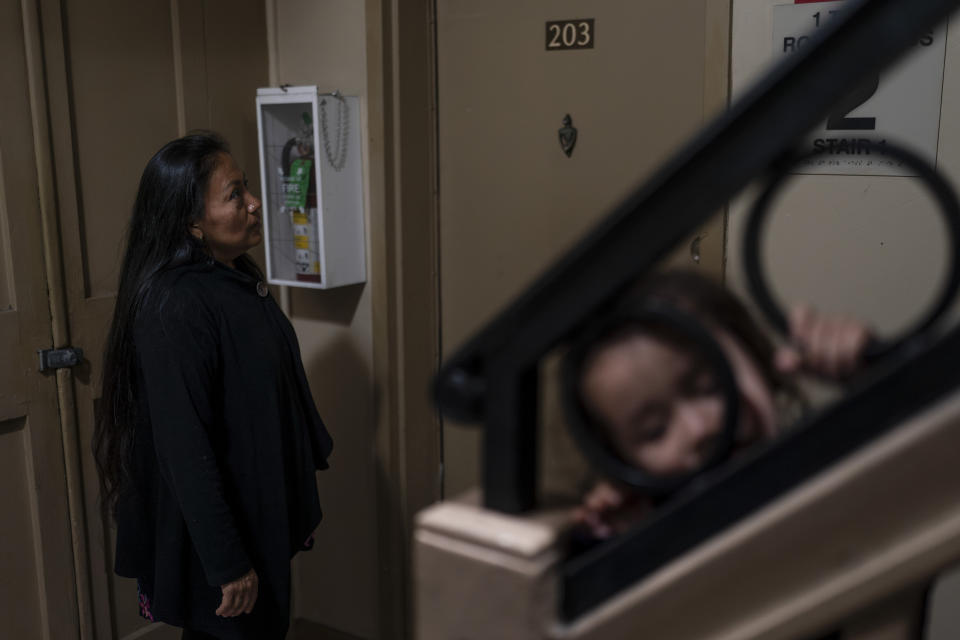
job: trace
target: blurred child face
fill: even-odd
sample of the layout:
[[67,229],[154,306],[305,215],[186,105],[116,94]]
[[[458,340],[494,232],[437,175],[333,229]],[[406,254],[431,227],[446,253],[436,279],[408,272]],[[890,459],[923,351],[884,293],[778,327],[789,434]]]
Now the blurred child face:
[[[625,460],[655,475],[674,475],[698,470],[712,456],[723,428],[725,404],[711,368],[692,351],[653,334],[636,332],[604,346],[586,361],[581,388],[585,405],[608,429],[608,433],[615,449]],[[742,446],[770,438],[774,433],[776,421],[772,392],[755,363],[736,340],[718,331],[714,336],[724,352],[734,373],[741,399],[741,414],[737,434],[737,445]]]

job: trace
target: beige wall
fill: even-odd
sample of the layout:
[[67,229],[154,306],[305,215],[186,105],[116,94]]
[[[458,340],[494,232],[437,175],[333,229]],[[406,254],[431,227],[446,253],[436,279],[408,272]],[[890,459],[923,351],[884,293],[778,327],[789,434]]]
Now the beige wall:
[[[336,443],[329,470],[317,475],[325,519],[317,534],[315,548],[295,560],[295,615],[366,639],[377,636],[377,560],[375,467],[373,463],[376,395],[373,377],[373,350],[371,288],[369,283],[325,291],[290,289],[290,315],[300,341],[302,357],[317,405]],[[365,4],[352,0],[278,0],[267,4],[268,13],[272,8],[271,63],[273,84],[316,85],[322,93],[338,90],[361,98],[362,121],[366,118],[367,94]],[[364,164],[369,158],[369,150],[364,143]],[[366,124],[362,122],[363,140],[367,141]]]

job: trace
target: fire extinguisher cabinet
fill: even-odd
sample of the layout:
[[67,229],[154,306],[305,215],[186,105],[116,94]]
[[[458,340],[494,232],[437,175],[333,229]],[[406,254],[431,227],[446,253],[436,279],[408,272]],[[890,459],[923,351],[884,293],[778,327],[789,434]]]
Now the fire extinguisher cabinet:
[[315,85],[258,89],[256,97],[267,274],[270,283],[292,286],[325,289],[365,282],[364,221],[358,98],[338,94],[319,94]]

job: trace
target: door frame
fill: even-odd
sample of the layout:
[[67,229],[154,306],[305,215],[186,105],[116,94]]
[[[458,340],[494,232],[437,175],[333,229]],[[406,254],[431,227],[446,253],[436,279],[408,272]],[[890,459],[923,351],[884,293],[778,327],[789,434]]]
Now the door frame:
[[370,219],[374,379],[381,383],[376,445],[377,457],[378,545],[381,571],[378,592],[380,637],[409,638],[413,633],[411,552],[414,514],[441,499],[442,449],[440,420],[427,393],[440,362],[436,54],[436,0],[366,0]]
[[[54,348],[69,346],[71,341],[58,211],[48,77],[48,69],[52,61],[63,60],[62,39],[42,36],[50,27],[43,25],[41,0],[21,0],[27,57],[28,87],[32,109],[32,122],[42,229],[45,275],[50,312],[53,343]],[[77,424],[72,370],[68,368],[55,371],[60,428],[72,544],[73,573],[79,636],[83,639],[93,638],[93,602],[91,590],[83,482]],[[59,6],[54,6],[56,17],[59,23]]]

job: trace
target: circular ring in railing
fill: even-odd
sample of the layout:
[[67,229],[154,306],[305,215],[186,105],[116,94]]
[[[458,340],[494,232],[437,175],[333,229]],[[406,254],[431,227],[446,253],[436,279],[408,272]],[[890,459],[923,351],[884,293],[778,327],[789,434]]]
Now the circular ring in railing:
[[[951,305],[960,287],[960,264],[957,257],[960,250],[960,204],[952,187],[928,162],[906,149],[888,142],[883,145],[880,152],[904,163],[924,182],[940,206],[950,241],[948,276],[932,305],[898,338],[882,341],[871,341],[864,354],[866,359],[875,360],[889,354],[927,331],[938,322]],[[755,301],[770,323],[785,336],[789,335],[788,321],[774,298],[760,263],[760,244],[772,202],[789,177],[791,168],[819,153],[811,152],[796,155],[788,162],[778,165],[778,171],[753,206],[746,227],[743,254],[748,285]]]
[[[587,459],[605,475],[646,492],[653,496],[662,496],[677,490],[697,475],[725,460],[732,449],[738,424],[739,406],[739,393],[733,371],[720,346],[706,328],[693,317],[670,306],[646,301],[632,307],[619,308],[587,329],[570,348],[565,358],[561,375],[562,391],[567,417],[567,422],[575,441]],[[701,468],[686,474],[665,476],[653,474],[632,464],[616,453],[602,435],[602,428],[584,405],[581,393],[581,379],[586,361],[596,346],[613,333],[635,326],[639,331],[665,329],[689,344],[714,375],[718,394],[722,397],[725,407],[722,431],[713,444],[714,449]]]

